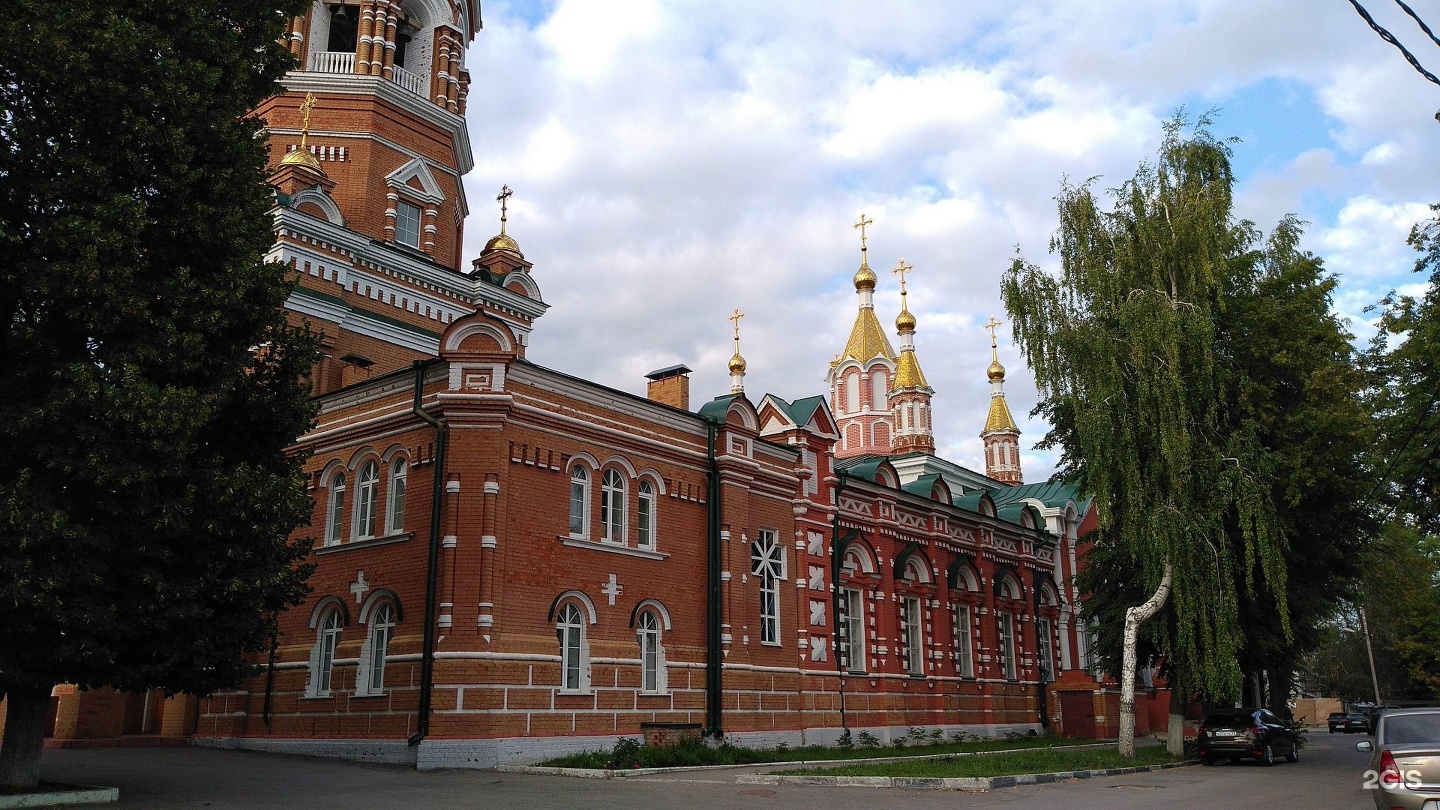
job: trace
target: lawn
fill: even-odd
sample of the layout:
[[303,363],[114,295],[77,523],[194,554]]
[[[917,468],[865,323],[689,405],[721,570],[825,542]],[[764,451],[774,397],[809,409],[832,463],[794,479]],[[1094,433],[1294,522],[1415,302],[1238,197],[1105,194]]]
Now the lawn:
[[1069,745],[1083,745],[1094,741],[1055,737],[1030,737],[1022,736],[1000,739],[963,738],[940,741],[929,735],[922,736],[912,732],[911,736],[899,739],[900,745],[853,745],[849,747],[808,746],[796,748],[755,749],[726,743],[713,747],[699,740],[689,740],[678,745],[653,748],[641,745],[632,738],[624,738],[611,750],[594,751],[560,757],[539,764],[543,766],[594,769],[623,769],[665,767],[691,767],[709,765],[735,765],[809,761],[836,761],[890,757],[919,757],[953,754],[967,754],[1044,747],[1060,748]]
[[978,757],[954,757],[779,771],[775,775],[913,777],[936,778],[972,778],[1105,769],[1163,764],[1180,761],[1161,748],[1140,748],[1135,759],[1124,759],[1113,748],[1066,750],[1062,747],[1044,747]]

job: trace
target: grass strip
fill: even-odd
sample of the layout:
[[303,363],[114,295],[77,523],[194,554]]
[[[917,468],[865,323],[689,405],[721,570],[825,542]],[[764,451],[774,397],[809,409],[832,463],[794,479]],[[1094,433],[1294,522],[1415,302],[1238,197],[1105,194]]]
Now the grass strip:
[[914,777],[931,778],[975,778],[1118,768],[1163,764],[1178,761],[1162,748],[1141,748],[1134,759],[1123,758],[1114,750],[1095,749],[1067,750],[1057,746],[978,757],[946,757],[935,759],[778,771],[773,775]]

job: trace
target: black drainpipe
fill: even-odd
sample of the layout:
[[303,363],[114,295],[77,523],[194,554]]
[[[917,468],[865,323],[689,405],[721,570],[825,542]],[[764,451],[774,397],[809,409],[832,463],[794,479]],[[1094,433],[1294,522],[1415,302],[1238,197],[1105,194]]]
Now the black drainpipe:
[[409,738],[408,745],[417,746],[428,734],[432,699],[435,637],[437,577],[440,542],[441,502],[446,441],[448,432],[445,425],[422,409],[422,401],[425,363],[415,360],[413,367],[415,375],[412,413],[435,429],[435,447],[432,501],[428,558],[419,702],[416,733]]
[[831,579],[832,583],[832,614],[835,618],[834,648],[839,686],[839,698],[842,729],[848,733],[846,698],[847,667],[843,664],[839,644],[842,636],[839,622],[841,589],[840,576],[841,569],[840,526],[840,498],[846,483],[847,475],[843,470],[837,470],[838,482],[834,491],[835,512],[832,517]]
[[716,739],[723,738],[722,711],[722,666],[723,656],[721,641],[722,610],[721,573],[722,559],[720,533],[720,482],[716,451],[717,424],[707,418],[708,507],[707,624],[706,734]]
[[262,716],[263,723],[267,729],[271,728],[271,718],[272,714],[276,659],[278,643],[278,635],[276,630],[272,628],[270,635],[270,641],[268,657],[264,701]]

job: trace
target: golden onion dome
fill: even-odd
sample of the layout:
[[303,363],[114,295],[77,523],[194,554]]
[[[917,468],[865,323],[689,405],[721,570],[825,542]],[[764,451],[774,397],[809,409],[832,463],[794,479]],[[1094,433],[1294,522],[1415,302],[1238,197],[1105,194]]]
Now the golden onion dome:
[[988,379],[992,382],[999,381],[1003,381],[1005,376],[1005,368],[999,363],[998,359],[992,358],[992,362],[987,370]]
[[913,332],[916,327],[916,318],[906,309],[902,309],[902,311],[896,320],[896,326],[897,330],[903,333],[908,332]]
[[306,148],[298,148],[284,155],[280,162],[281,166],[297,166],[307,168],[319,174],[323,177],[326,176],[317,159]]
[[737,351],[729,361],[728,368],[731,374],[743,374],[746,370],[747,364],[744,358]]
[[491,238],[486,244],[481,254],[496,251],[508,251],[523,257],[523,253],[520,250],[517,243],[511,237],[504,233],[501,233]]
[[862,262],[860,267],[853,278],[853,283],[857,291],[865,290],[869,290],[873,291],[876,285],[877,277],[868,265],[867,261],[862,254]]

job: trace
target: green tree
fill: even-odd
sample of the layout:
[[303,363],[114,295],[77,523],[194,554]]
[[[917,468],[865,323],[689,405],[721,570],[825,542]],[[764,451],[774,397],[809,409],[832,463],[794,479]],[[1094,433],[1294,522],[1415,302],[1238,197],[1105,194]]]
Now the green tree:
[[285,16],[301,10],[300,0],[152,0],[127,4],[88,0],[13,0],[0,17],[0,315],[7,326],[0,365],[0,684],[8,700],[0,786],[23,789],[36,784],[46,703],[54,683],[205,693],[237,683],[245,671],[244,655],[264,649],[276,614],[304,595],[303,549],[288,544],[287,537],[310,513],[298,461],[284,451],[313,419],[304,380],[315,350],[309,334],[287,327],[281,307],[290,288],[284,269],[261,259],[272,242],[261,126],[248,112],[272,94],[291,59],[276,45]]
[[[1175,627],[1169,651],[1182,684],[1214,694],[1237,690],[1240,675],[1235,656],[1243,641],[1234,580],[1227,574],[1238,566],[1227,528],[1233,526],[1243,541],[1242,560],[1258,564],[1262,582],[1282,597],[1285,592],[1284,545],[1269,497],[1269,462],[1253,432],[1232,430],[1227,412],[1227,371],[1216,359],[1217,322],[1223,315],[1223,293],[1239,262],[1249,261],[1257,236],[1250,225],[1233,221],[1230,149],[1211,135],[1204,118],[1189,135],[1180,116],[1169,122],[1155,163],[1141,163],[1133,179],[1113,191],[1114,208],[1103,212],[1088,183],[1063,186],[1058,198],[1060,226],[1050,246],[1062,259],[1059,279],[1018,258],[1001,283],[1006,306],[1054,427],[1046,442],[1061,448],[1063,470],[1095,498],[1103,529],[1137,561],[1137,573],[1152,596],[1126,613],[1119,750],[1133,757],[1135,642],[1139,624],[1158,612],[1173,588]],[[1284,616],[1283,598],[1275,607]]]

